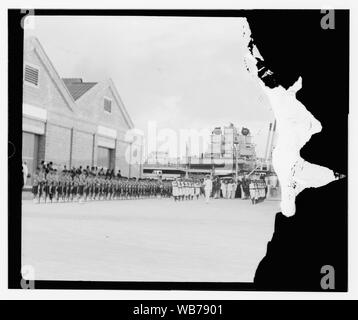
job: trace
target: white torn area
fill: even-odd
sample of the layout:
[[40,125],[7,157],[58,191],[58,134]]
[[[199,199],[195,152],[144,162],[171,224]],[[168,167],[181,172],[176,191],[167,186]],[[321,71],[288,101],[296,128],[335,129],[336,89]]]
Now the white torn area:
[[319,121],[305,108],[303,104],[296,99],[296,93],[301,87],[302,80],[300,77],[293,86],[287,90],[280,86],[272,89],[265,86],[260,79],[260,83],[270,102],[276,119],[277,129],[277,142],[272,154],[272,163],[281,185],[281,209],[283,214],[287,216],[291,216],[295,214],[295,199],[298,194],[306,188],[323,186],[336,179],[333,171],[325,167],[313,164],[306,161],[300,156],[300,150],[310,139],[312,135],[321,131],[322,127]]
[[[317,188],[336,180],[334,172],[328,168],[307,162],[300,155],[300,150],[310,139],[313,134],[319,133],[322,129],[321,123],[309,112],[301,102],[296,99],[296,94],[302,87],[302,79],[301,77],[287,90],[281,86],[273,88],[268,88],[258,76],[256,64],[258,58],[264,61],[255,45],[252,52],[248,51],[245,62],[249,71],[260,85],[267,96],[271,105],[276,120],[277,136],[276,145],[272,154],[272,163],[281,185],[281,210],[284,215],[289,217],[294,215],[296,210],[295,203],[296,196],[306,188]],[[244,37],[247,41],[248,46],[251,39],[251,35],[248,24],[244,31]]]

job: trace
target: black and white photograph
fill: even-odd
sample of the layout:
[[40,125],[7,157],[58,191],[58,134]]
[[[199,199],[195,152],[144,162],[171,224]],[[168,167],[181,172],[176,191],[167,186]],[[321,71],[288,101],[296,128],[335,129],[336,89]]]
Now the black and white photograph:
[[244,19],[219,18],[145,17],[35,17],[31,31],[25,28],[24,51],[23,130],[22,148],[24,187],[22,207],[22,266],[32,266],[37,280],[138,281],[252,282],[257,265],[265,253],[266,245],[273,231],[274,215],[280,208],[281,188],[272,164],[272,152],[277,142],[275,117],[256,79],[247,69],[251,58],[249,48],[249,26]]
[[225,290],[236,291],[348,292],[348,116],[350,104],[350,9],[264,10],[133,10],[15,9],[8,9],[8,199],[9,257],[8,284],[11,289]]

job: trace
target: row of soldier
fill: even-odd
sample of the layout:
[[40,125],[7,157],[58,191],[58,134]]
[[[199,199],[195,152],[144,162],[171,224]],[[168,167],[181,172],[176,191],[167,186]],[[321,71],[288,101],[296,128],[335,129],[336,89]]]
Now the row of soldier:
[[[202,195],[206,194],[205,190],[206,180],[212,180],[209,175],[204,182],[203,179],[185,178],[178,178],[173,181],[150,179],[129,179],[121,177],[120,172],[116,175],[113,171],[87,167],[86,169],[81,168],[69,170],[65,169],[58,171],[50,166],[45,166],[36,169],[33,179],[33,185],[32,189],[34,202],[56,202],[100,200],[135,199],[158,197],[173,197],[174,201],[178,201],[198,199]],[[237,187],[241,188],[241,194],[240,198],[248,198],[244,195],[247,193],[253,204],[260,202],[266,198],[267,188],[264,179],[254,179],[245,181],[238,181]],[[210,191],[210,197],[216,198],[217,191],[221,191],[219,197],[227,198],[235,198],[235,196],[226,197],[223,186],[230,186],[231,183],[235,185],[233,178],[227,182],[214,179],[211,184]]]
[[121,177],[118,173],[116,176],[113,172],[107,173],[103,171],[96,172],[85,170],[66,170],[58,171],[54,169],[47,170],[43,168],[37,168],[33,178],[33,183],[32,190],[34,202],[58,202],[99,200],[136,199],[158,197],[170,197],[172,193],[172,186],[170,181],[161,181],[149,179],[130,179]]
[[173,181],[172,182],[172,194],[174,201],[193,200],[194,198],[199,199],[199,195],[203,194],[203,184],[201,180],[200,179],[186,178],[178,178]]

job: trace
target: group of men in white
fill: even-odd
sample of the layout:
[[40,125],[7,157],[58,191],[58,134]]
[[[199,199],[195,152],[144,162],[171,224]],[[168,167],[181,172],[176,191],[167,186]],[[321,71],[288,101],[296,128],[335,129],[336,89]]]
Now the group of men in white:
[[192,200],[195,198],[198,199],[201,193],[201,189],[202,185],[200,181],[198,180],[191,179],[177,178],[172,183],[172,194],[175,201]]
[[194,198],[199,199],[200,194],[204,193],[206,203],[208,203],[212,193],[213,185],[210,175],[207,175],[202,183],[199,179],[193,180],[195,179],[176,178],[172,183],[172,192],[174,201],[193,200]]
[[234,179],[229,179],[231,180],[225,180],[221,182],[220,186],[220,190],[217,190],[214,195],[215,198],[219,198],[220,196],[219,194],[221,190],[222,197],[225,199],[234,199],[236,194],[237,188],[239,187],[240,189],[240,185],[237,184]]
[[221,182],[218,178],[213,180],[211,176],[207,175],[203,180],[189,178],[177,178],[172,183],[172,193],[174,201],[193,200],[194,198],[199,199],[200,195],[204,195],[206,203],[209,203],[210,198],[219,199],[217,198],[232,199],[236,198],[247,199],[251,199],[253,205],[265,199],[268,191],[268,186],[264,179],[245,179],[245,183],[242,181],[237,181],[233,178],[229,179],[223,179]]

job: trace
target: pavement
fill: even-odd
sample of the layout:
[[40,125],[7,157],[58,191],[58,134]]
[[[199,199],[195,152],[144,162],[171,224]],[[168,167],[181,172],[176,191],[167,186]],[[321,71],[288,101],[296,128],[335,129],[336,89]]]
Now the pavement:
[[36,280],[134,281],[207,282],[252,282],[258,264],[265,255],[267,243],[271,238],[274,230],[274,218],[279,209],[279,201],[265,201],[253,206],[250,201],[238,199],[216,199],[207,204],[202,199],[175,203],[172,199],[158,199],[95,201],[81,204],[77,203],[36,204],[23,199],[22,210],[22,264],[33,268]]

